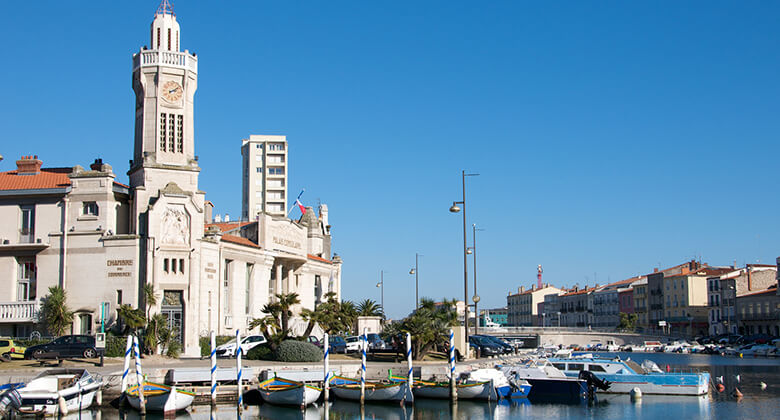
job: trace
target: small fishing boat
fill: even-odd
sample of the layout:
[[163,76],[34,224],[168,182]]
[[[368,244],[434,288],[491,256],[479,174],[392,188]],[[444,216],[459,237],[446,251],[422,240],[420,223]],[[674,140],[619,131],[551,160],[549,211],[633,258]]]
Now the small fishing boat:
[[[388,402],[413,403],[414,397],[408,393],[408,388],[405,380],[401,381],[389,382],[365,382],[365,393],[364,397],[365,401]],[[336,397],[343,399],[355,401],[360,401],[361,388],[360,379],[349,378],[336,375],[330,380],[330,387]]]
[[626,394],[630,393],[632,389],[639,388],[643,394],[682,395],[706,395],[709,390],[710,375],[706,372],[664,372],[647,359],[643,367],[631,360],[622,360],[617,357],[612,359],[600,358],[589,354],[583,357],[563,358],[550,358],[549,362],[555,367],[571,377],[577,377],[583,369],[589,371],[600,379],[610,381],[612,386],[607,390],[600,390],[599,392]]
[[259,391],[261,396],[264,401],[272,404],[281,405],[298,406],[302,408],[317,401],[320,396],[322,389],[305,383],[277,377],[275,377],[259,383]]
[[42,414],[46,415],[63,414],[88,408],[92,405],[96,393],[102,385],[102,381],[96,379],[85,369],[49,369],[42,372],[22,388],[16,390],[21,401],[18,411],[24,414]]
[[[192,403],[196,393],[170,386],[146,381],[144,384],[143,390],[146,412],[153,412],[173,413],[188,408]],[[133,408],[140,411],[140,402],[138,394],[138,385],[131,385],[126,391],[127,400]]]
[[[491,401],[496,401],[499,397],[492,380],[484,381],[471,381],[461,382],[456,384],[457,394],[458,399],[471,399]],[[446,399],[450,399],[450,386],[449,382],[443,382],[414,380],[412,390],[415,398]],[[390,375],[389,380],[396,382],[406,382],[407,379],[396,375]]]

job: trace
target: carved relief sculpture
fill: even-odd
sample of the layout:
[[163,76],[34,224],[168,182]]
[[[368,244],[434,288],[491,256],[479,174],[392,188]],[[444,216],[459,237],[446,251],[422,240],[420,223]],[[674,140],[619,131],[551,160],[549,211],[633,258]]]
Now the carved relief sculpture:
[[167,207],[162,218],[162,224],[161,228],[162,232],[162,244],[189,244],[189,216],[185,210],[181,207]]

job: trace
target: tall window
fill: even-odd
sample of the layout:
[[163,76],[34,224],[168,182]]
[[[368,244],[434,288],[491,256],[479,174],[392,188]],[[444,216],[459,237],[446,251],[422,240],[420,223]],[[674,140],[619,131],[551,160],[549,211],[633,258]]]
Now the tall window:
[[177,145],[177,150],[179,153],[183,153],[183,115],[177,115],[176,135]]
[[248,314],[250,313],[250,291],[251,281],[253,274],[254,264],[248,263],[246,266],[245,292],[245,313]]
[[36,267],[34,257],[19,257],[17,260],[18,264],[17,283],[17,301],[31,301],[36,299]]
[[171,50],[171,30],[172,29],[168,28],[167,33],[167,42],[168,50]]
[[167,127],[168,135],[168,148],[170,152],[174,152],[176,150],[174,141],[175,141],[175,114],[168,114],[168,123]]
[[268,293],[269,299],[274,296],[275,292],[276,275],[276,271],[272,265],[270,276],[269,275]]
[[167,131],[166,127],[167,119],[165,113],[160,113],[160,132],[159,139],[160,151],[167,151],[166,142],[166,135]]
[[27,206],[21,206],[20,241],[22,243],[30,243],[34,242],[33,238],[35,233],[35,207],[31,205]]
[[222,292],[223,294],[223,305],[225,314],[231,314],[230,303],[230,270],[232,267],[232,260],[225,260],[224,265],[223,288]]
[[159,28],[157,28],[157,49],[161,48],[160,47],[161,39],[161,29]]

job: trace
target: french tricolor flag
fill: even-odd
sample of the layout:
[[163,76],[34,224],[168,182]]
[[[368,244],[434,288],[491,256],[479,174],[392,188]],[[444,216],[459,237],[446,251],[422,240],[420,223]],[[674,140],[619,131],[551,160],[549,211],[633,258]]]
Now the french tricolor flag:
[[299,208],[302,214],[305,214],[306,210],[302,203],[297,199],[296,200],[296,204]]

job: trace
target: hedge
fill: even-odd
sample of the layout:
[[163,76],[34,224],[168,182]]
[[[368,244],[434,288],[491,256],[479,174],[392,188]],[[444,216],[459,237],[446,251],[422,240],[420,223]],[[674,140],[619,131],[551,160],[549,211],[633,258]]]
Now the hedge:
[[286,362],[320,362],[323,358],[323,352],[316,346],[310,343],[293,340],[286,340],[281,343],[275,353],[276,360]]
[[267,344],[262,344],[257,346],[256,346],[249,350],[246,355],[246,359],[251,360],[276,360],[275,355]]

